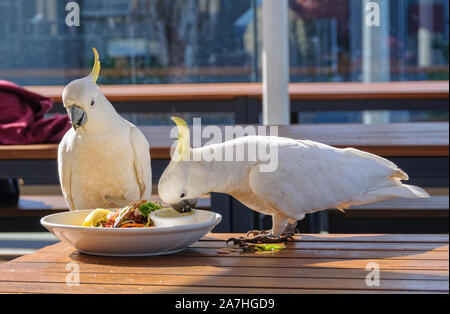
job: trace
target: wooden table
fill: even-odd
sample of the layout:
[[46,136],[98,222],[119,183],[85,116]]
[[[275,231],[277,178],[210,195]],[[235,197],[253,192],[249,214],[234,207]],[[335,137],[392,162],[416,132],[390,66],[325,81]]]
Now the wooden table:
[[[285,250],[272,253],[257,254],[226,251],[225,240],[240,234],[210,234],[183,252],[167,256],[125,258],[99,257],[82,254],[64,243],[59,243],[0,265],[0,292],[15,293],[180,293],[187,294],[210,293],[396,293],[449,293],[449,235],[435,235],[329,234],[306,234],[289,243]],[[366,278],[370,271],[365,268],[371,262],[380,266],[380,286],[370,286],[366,285]],[[74,266],[80,269],[80,285],[70,286],[65,283]]]

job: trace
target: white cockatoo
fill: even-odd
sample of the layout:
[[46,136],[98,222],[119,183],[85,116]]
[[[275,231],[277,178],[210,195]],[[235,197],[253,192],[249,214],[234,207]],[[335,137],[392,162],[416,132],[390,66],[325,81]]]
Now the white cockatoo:
[[[254,237],[278,239],[285,233],[291,235],[298,221],[304,218],[306,214],[332,208],[343,210],[353,205],[366,204],[397,197],[412,198],[430,197],[427,193],[419,187],[402,184],[401,180],[407,180],[409,176],[393,163],[376,155],[351,148],[339,149],[317,142],[269,136],[245,136],[221,143],[191,149],[189,129],[182,119],[174,117],[173,119],[177,125],[179,137],[174,156],[159,181],[158,192],[161,199],[179,211],[196,205],[193,199],[210,192],[216,192],[229,194],[251,209],[264,214],[272,216],[273,228]],[[249,151],[250,146],[255,144],[265,148],[276,145],[277,149],[277,167],[272,171],[260,171],[267,162],[256,159],[252,161],[205,161],[193,156],[201,156],[205,153],[219,157],[227,149],[233,148],[234,152],[241,151]]]
[[101,68],[97,51],[94,47],[95,62],[91,73],[86,77],[72,81],[64,88],[62,97],[64,106],[67,110],[71,121],[72,127],[65,135],[59,145],[58,154],[58,169],[62,192],[70,210],[124,206],[130,202],[145,199],[150,199],[152,186],[149,144],[142,132],[134,125],[121,117],[102,93],[96,83]]

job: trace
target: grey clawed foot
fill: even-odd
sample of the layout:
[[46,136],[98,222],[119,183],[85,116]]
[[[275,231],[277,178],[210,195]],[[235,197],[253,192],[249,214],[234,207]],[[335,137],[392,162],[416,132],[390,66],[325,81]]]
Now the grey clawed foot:
[[297,224],[297,222],[296,222],[292,224],[287,224],[283,232],[283,236],[284,236],[290,239],[293,239],[294,236],[300,234],[299,230],[296,228]]

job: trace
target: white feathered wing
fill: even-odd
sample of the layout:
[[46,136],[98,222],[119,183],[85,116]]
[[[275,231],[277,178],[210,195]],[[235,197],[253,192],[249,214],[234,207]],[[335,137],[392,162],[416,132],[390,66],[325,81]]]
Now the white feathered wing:
[[61,189],[63,196],[70,210],[76,210],[75,205],[72,198],[71,187],[71,177],[70,156],[70,152],[68,152],[70,149],[69,141],[67,139],[72,137],[73,129],[70,129],[65,135],[61,141],[58,147],[58,172],[60,181]]
[[351,148],[340,149],[312,141],[296,141],[288,139],[281,139],[278,148],[278,169],[274,172],[260,172],[258,165],[250,172],[249,183],[253,192],[272,206],[275,214],[278,212],[294,219],[302,219],[305,214],[331,208],[346,209],[353,205],[366,204],[397,197],[412,198],[429,197],[428,193],[419,187],[402,184],[401,180],[407,180],[409,176],[393,163],[381,157]]

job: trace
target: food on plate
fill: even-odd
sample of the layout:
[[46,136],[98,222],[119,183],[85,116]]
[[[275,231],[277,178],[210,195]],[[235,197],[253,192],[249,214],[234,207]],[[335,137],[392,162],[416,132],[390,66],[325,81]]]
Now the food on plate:
[[150,216],[151,212],[162,208],[162,206],[159,202],[154,203],[150,201],[142,200],[130,204],[116,212],[103,209],[97,209],[91,212],[85,219],[81,226],[90,227],[122,228],[152,227],[153,225]]
[[141,201],[135,202],[118,211],[117,215],[114,219],[113,227],[118,228],[143,227],[148,227],[152,226],[149,214],[152,211],[162,208],[161,204],[143,200]]
[[154,203],[150,201],[143,200],[132,203],[117,211],[112,211],[105,209],[97,209],[91,212],[85,219],[81,226],[88,227],[111,228],[130,228],[153,227],[167,227],[185,225],[196,223],[196,210],[191,210],[187,212],[180,213],[172,208],[162,208],[162,206],[159,202]]
[[84,220],[82,224],[82,226],[87,227],[97,227],[99,226],[108,220],[107,217],[109,214],[114,213],[108,210],[98,208],[90,213]]
[[172,208],[163,208],[158,210],[150,212],[150,217],[155,227],[165,227],[185,225],[195,223],[196,211],[191,209],[189,212],[185,212],[181,213],[177,211]]

